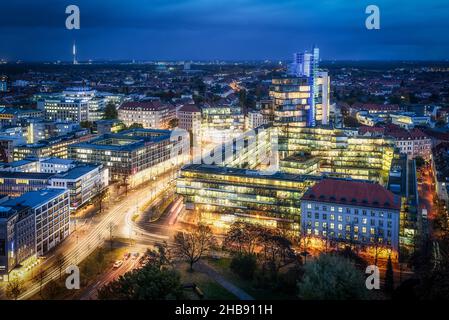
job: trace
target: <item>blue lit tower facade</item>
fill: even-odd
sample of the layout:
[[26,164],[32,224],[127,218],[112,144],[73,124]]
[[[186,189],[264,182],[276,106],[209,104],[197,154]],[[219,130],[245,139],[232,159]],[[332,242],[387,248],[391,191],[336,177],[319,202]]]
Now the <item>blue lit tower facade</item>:
[[305,79],[310,87],[310,96],[308,99],[308,105],[307,126],[316,126],[316,105],[317,99],[319,95],[318,78],[319,56],[319,49],[315,45],[311,52],[293,53],[293,61],[290,66],[288,72],[289,76],[291,76]]

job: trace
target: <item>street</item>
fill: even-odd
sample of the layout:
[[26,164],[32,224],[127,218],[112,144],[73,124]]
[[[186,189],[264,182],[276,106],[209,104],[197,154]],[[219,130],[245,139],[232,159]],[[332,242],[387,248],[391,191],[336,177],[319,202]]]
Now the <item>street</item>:
[[[133,215],[137,214],[139,209],[139,203],[142,205],[155,200],[160,193],[173,186],[175,174],[179,168],[174,168],[171,170],[161,175],[154,180],[145,185],[129,190],[126,196],[122,195],[116,198],[114,196],[106,207],[104,212],[93,217],[87,222],[79,223],[75,231],[57,247],[36,267],[22,277],[26,284],[26,292],[21,295],[19,299],[27,299],[39,292],[40,288],[53,279],[59,278],[60,270],[64,270],[70,265],[77,265],[87,257],[109,237],[109,226],[112,224],[117,227],[113,237],[119,237],[130,238],[135,235],[135,241],[144,240],[144,244],[154,243],[154,242],[168,239],[168,236],[164,236],[154,233],[150,233],[138,227],[134,228],[135,224],[131,220]],[[0,299],[5,299],[4,292],[0,292]],[[64,257],[63,261],[56,258],[61,255]],[[36,275],[39,275],[39,281],[35,281]]]

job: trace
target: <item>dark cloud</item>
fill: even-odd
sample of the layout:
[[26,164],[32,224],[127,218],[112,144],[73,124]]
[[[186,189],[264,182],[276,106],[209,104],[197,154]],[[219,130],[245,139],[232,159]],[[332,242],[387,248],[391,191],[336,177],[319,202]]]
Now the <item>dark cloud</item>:
[[[381,11],[381,31],[369,31],[365,29],[365,8],[373,1],[361,0],[134,0],[71,1],[63,0],[20,0],[2,3],[0,14],[0,57],[31,60],[70,59],[70,46],[73,40],[77,41],[81,59],[259,59],[271,58],[282,59],[290,57],[291,52],[309,47],[314,43],[322,48],[323,57],[329,59],[440,59],[449,58],[449,22],[447,18],[449,11],[447,0],[430,0],[426,2],[419,0],[375,0]],[[71,31],[65,29],[65,7],[71,4],[79,5],[81,13],[81,30]]]

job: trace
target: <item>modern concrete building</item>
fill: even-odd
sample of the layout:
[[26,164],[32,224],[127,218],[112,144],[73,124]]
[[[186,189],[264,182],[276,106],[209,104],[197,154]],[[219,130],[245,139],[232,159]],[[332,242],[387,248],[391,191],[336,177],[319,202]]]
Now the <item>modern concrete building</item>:
[[10,273],[14,268],[28,259],[35,255],[36,246],[35,245],[35,217],[30,207],[22,205],[12,206],[13,207],[6,206],[0,205],[0,281],[7,281]]
[[298,155],[298,153],[309,154],[320,159],[319,168],[319,173],[338,177],[377,181],[384,184],[388,181],[388,176],[394,152],[394,140],[390,138],[379,137],[361,136],[356,131],[344,129],[336,129],[328,126],[304,127],[289,125],[279,126],[279,152],[281,161],[286,157]]
[[13,157],[14,161],[21,160],[28,157],[43,158],[53,157],[62,158],[67,158],[68,154],[68,146],[72,144],[78,143],[92,139],[93,135],[89,134],[87,130],[79,130],[66,135],[60,136],[38,141],[37,143],[28,144],[24,144],[18,145],[13,148]]
[[103,167],[103,165],[90,165],[86,164],[84,165],[79,165],[65,172],[59,173],[51,177],[49,181],[50,186],[54,188],[67,189],[70,191],[70,209],[75,210],[88,202],[101,192],[106,189],[109,183],[109,176],[108,169]]
[[101,163],[108,169],[111,181],[119,181],[134,186],[153,178],[159,174],[168,170],[174,166],[183,164],[189,158],[188,149],[186,154],[178,154],[183,151],[179,140],[171,138],[172,131],[166,130],[144,129],[134,129],[115,134],[108,134],[102,135],[90,141],[69,146],[69,158],[88,163]]
[[259,171],[202,164],[192,164],[184,167],[181,171],[181,175],[177,182],[177,193],[183,196],[187,209],[197,211],[205,221],[213,223],[218,226],[228,226],[234,221],[238,219],[260,224],[275,228],[281,228],[292,231],[299,231],[300,213],[300,198],[307,189],[322,178],[316,176],[298,175],[279,173],[265,175]]
[[50,173],[23,172],[16,172],[0,171],[0,194],[6,194],[12,196],[19,196],[25,193],[42,189],[48,187],[49,183],[49,179],[54,175]]
[[70,201],[69,190],[65,189],[56,189],[44,189],[37,191],[33,191],[26,193],[21,196],[2,203],[2,207],[12,207],[23,206],[30,207],[35,220],[35,251],[37,256],[45,255],[48,251],[55,247],[65,239],[70,234],[70,215],[69,211]]

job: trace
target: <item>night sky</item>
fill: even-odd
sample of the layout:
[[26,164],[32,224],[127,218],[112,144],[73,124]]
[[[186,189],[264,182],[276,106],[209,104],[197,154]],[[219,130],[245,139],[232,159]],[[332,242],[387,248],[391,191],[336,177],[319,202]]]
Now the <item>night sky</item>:
[[[449,59],[449,1],[445,0],[269,0],[86,0],[79,1],[50,0],[2,0],[0,4],[0,58],[35,61],[50,60],[70,60],[73,40],[77,42],[79,60],[122,59],[151,60],[203,60],[290,59],[292,52],[308,49],[314,44],[320,47],[323,59],[368,60],[428,60]],[[370,4],[378,5],[381,11],[381,30],[366,30],[365,25],[365,7]],[[81,30],[67,30],[65,26],[65,7],[71,4],[79,5],[81,13]]]

